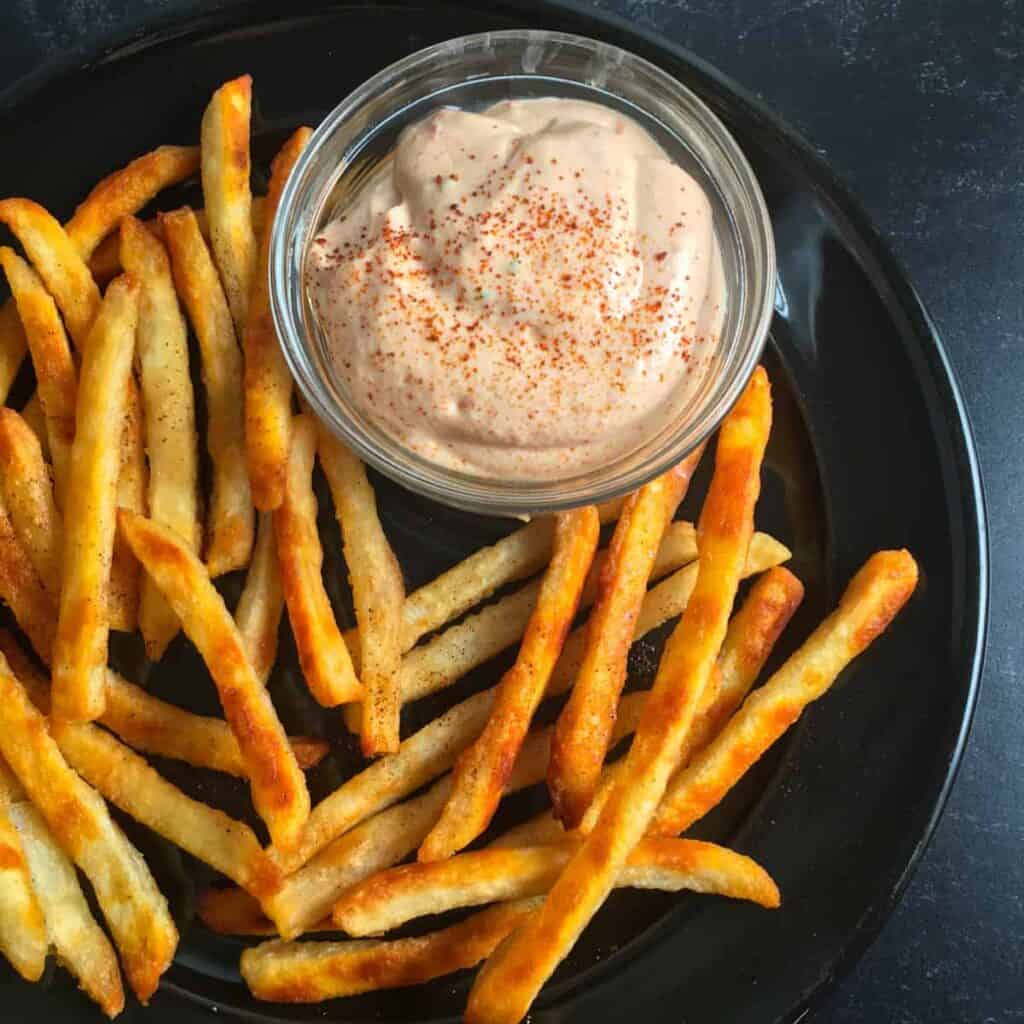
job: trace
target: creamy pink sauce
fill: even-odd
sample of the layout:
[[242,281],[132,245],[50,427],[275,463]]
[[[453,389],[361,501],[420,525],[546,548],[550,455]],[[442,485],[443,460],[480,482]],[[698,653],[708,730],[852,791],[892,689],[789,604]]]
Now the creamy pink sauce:
[[472,474],[521,480],[548,480],[581,474],[634,451],[678,417],[702,381],[717,346],[727,297],[711,209],[703,190],[635,122],[605,107],[581,101],[544,99],[502,102],[480,114],[445,108],[403,132],[392,158],[315,239],[307,266],[307,286],[338,373],[361,412],[409,448],[432,462]]

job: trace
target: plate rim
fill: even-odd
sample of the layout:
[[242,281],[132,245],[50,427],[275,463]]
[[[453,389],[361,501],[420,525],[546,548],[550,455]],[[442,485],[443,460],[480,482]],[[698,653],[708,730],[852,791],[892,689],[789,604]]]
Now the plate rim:
[[[741,107],[745,113],[784,141],[805,175],[820,186],[838,212],[848,221],[876,266],[868,269],[874,287],[884,284],[892,293],[887,306],[898,308],[906,318],[945,410],[955,415],[947,421],[951,449],[960,484],[967,563],[966,583],[975,585],[965,605],[964,620],[971,628],[966,651],[968,667],[964,706],[950,758],[920,837],[889,893],[866,911],[826,977],[820,978],[778,1022],[793,1024],[805,1018],[848,974],[872,944],[902,898],[934,836],[963,763],[980,694],[987,645],[990,597],[990,550],[987,503],[974,432],[957,374],[937,327],[903,264],[853,191],[808,140],[766,102],[705,59],[670,38],[612,12],[594,8],[581,0],[497,0],[492,6],[526,19],[540,12],[550,17],[569,16],[592,26],[597,34],[608,29],[688,67]],[[182,13],[155,12],[103,37],[73,44],[0,90],[0,123],[17,116],[18,107],[81,73],[193,35],[225,29],[247,13],[272,23],[299,20],[353,6],[401,8],[417,0],[311,0],[286,10],[266,0],[223,0],[216,7]],[[165,976],[160,989],[196,1005],[215,1005],[215,1001],[188,990]],[[276,1021],[280,1019],[234,1007],[229,1012],[240,1020]],[[445,0],[453,6],[474,0]]]

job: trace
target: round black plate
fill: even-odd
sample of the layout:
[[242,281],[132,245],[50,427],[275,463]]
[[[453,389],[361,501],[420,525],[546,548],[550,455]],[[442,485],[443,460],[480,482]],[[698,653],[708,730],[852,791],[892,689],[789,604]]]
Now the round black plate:
[[[515,26],[556,28],[604,38],[655,61],[695,89],[727,123],[756,167],[772,213],[779,250],[779,284],[768,364],[775,388],[776,420],[757,522],[789,543],[809,594],[779,653],[790,650],[834,602],[851,573],[878,547],[908,546],[921,562],[922,585],[894,627],[801,722],[701,829],[755,857],[773,873],[783,891],[784,907],[775,913],[717,899],[617,892],[535,1007],[536,1021],[793,1021],[854,961],[892,908],[933,829],[957,768],[975,700],[985,622],[987,559],[982,500],[969,427],[939,339],[905,277],[853,201],[806,145],[744,93],[689,54],[625,25],[560,4],[479,1],[459,4],[298,4],[234,4],[229,12],[158,27],[103,54],[71,54],[0,97],[0,195],[30,195],[63,217],[99,177],[158,143],[196,141],[200,114],[213,88],[229,77],[249,70],[258,100],[256,156],[265,161],[284,134],[298,123],[315,123],[345,92],[381,67],[415,49],[457,34]],[[456,1020],[468,987],[468,973],[423,987],[309,1008],[272,1007],[251,1001],[237,975],[238,943],[212,937],[192,921],[192,900],[202,869],[140,828],[129,826],[173,904],[184,931],[181,951],[152,1008],[128,1010],[130,1020],[207,1021],[212,1008],[252,1020]],[[388,530],[413,586],[508,527],[434,507],[378,480]],[[271,688],[288,726],[337,738],[337,752],[314,777],[315,797],[336,783],[353,763],[336,716],[323,715],[302,695],[285,635],[285,655]],[[162,665],[149,672],[130,643],[118,645],[117,658],[160,694],[207,713],[215,708],[214,694],[190,645],[179,639]],[[61,974],[53,972],[40,987],[4,982],[3,997],[13,1019],[83,1020],[97,1016]],[[160,765],[177,783],[239,815],[245,810],[242,788],[168,764]],[[635,652],[630,685],[650,679],[657,639]],[[500,664],[475,672],[459,691],[494,680]],[[526,814],[540,796],[528,794],[503,814]],[[332,581],[343,579],[332,540],[326,569]],[[704,486],[697,483],[684,511],[693,515]],[[166,202],[199,201],[194,189],[184,189]],[[339,583],[339,615],[348,612]]]

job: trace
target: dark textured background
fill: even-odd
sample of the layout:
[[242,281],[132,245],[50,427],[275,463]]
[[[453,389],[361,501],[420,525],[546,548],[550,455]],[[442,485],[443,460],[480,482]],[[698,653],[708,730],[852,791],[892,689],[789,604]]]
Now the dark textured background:
[[[1024,379],[1024,4],[1009,0],[600,0],[594,6],[617,12],[686,46],[765,99],[807,137],[857,193],[904,262],[944,337],[973,418],[989,502],[992,550],[992,618],[982,695],[966,760],[941,825],[899,909],[860,965],[814,1016],[815,1024],[940,1024],[1024,1021],[1024,601],[1019,584],[1024,575],[1024,403],[1020,395]],[[139,23],[156,14],[214,6],[190,0],[0,0],[0,88],[70,45]]]

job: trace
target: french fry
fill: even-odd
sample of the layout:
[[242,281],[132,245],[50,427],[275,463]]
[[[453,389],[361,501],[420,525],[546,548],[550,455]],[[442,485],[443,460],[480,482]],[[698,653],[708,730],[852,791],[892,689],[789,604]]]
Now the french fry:
[[23,548],[17,539],[6,510],[0,505],[0,598],[10,607],[19,626],[27,636],[40,657],[49,662],[54,642],[56,610]]
[[100,308],[101,296],[84,260],[59,222],[40,205],[28,199],[17,198],[0,201],[0,222],[6,225],[17,238],[61,311],[69,333],[78,347],[83,348]]
[[146,826],[220,872],[257,897],[267,895],[277,887],[281,878],[250,828],[220,811],[192,799],[165,779],[136,754],[103,729],[87,724],[58,724],[53,731],[60,750],[71,766],[109,801]]
[[492,952],[501,941],[541,901],[525,900],[489,908],[445,929],[421,936],[390,941],[302,942],[271,941],[243,952],[240,971],[255,998],[287,1003],[315,1003],[334,998],[419,984],[475,965]]
[[236,328],[240,333],[245,325],[249,290],[256,262],[256,242],[251,221],[250,160],[251,76],[244,75],[226,83],[214,93],[203,115],[200,132],[202,187],[209,223],[211,245]]
[[[273,326],[268,290],[270,239],[278,203],[292,168],[311,133],[309,128],[300,128],[286,142],[272,162],[271,175],[265,207],[265,222],[258,249],[248,302],[248,314],[241,322],[236,318],[240,332],[244,321],[243,345],[245,356],[245,431],[248,467],[255,504],[260,510],[271,511],[278,508],[283,500],[288,460],[292,381]],[[211,208],[211,231],[214,213]]]
[[159,219],[170,255],[175,285],[198,339],[207,408],[207,445],[214,468],[208,516],[205,561],[211,575],[215,577],[246,565],[253,545],[254,514],[245,453],[243,363],[225,295],[193,211],[185,208],[161,215]]
[[[364,770],[319,803],[311,813],[298,844],[291,852],[273,851],[276,862],[286,872],[294,871],[361,819],[406,796],[451,767],[459,753],[478,737],[489,715],[495,693],[492,688],[464,700],[405,740],[398,753]],[[696,579],[696,566],[690,564],[649,590],[638,619],[635,640],[683,612]],[[543,780],[548,764],[551,728],[529,733],[507,781],[506,791],[512,792]],[[789,558],[789,550],[766,534],[754,534],[743,571],[745,576],[760,572]],[[616,742],[634,729],[641,699],[632,693],[621,700],[611,741]],[[573,673],[559,673],[557,667],[546,692],[548,697],[563,693],[572,683]],[[569,637],[583,639],[584,631],[578,630]],[[568,649],[568,642],[558,663],[562,664]]]
[[45,416],[54,473],[54,483],[58,505],[63,508],[75,427],[75,411],[77,396],[77,375],[62,322],[52,298],[33,269],[10,248],[0,248],[0,260],[16,303],[17,314],[22,321],[38,384],[38,392]]
[[[160,190],[194,173],[198,163],[198,148],[165,146],[147,154],[107,177],[96,186],[65,227],[68,238],[81,258],[88,261],[101,239],[114,229],[122,217],[136,212]],[[13,303],[5,302],[0,309],[0,401],[5,400],[25,354],[26,335],[19,318],[24,322],[25,311],[16,310]],[[104,278],[105,282],[117,275],[118,267]]]
[[6,407],[0,407],[0,488],[15,533],[44,587],[55,602],[59,599],[61,585],[63,528],[54,497],[49,473],[37,438],[18,413]]
[[334,616],[321,574],[323,554],[316,523],[317,501],[313,491],[312,479],[317,443],[316,425],[309,416],[296,417],[293,428],[284,501],[272,514],[281,584],[303,674],[311,693],[322,706],[331,707],[360,698],[362,690],[353,670],[351,659]]
[[257,537],[243,590],[236,609],[235,618],[248,657],[258,678],[265,684],[276,659],[279,629],[284,600],[277,556],[272,513],[260,513]]
[[496,809],[534,713],[544,695],[551,674],[577,610],[581,589],[594,557],[598,540],[599,526],[596,509],[592,506],[557,515],[553,556],[542,582],[540,595],[528,625],[515,663],[499,682],[490,717],[480,737],[460,756],[454,769],[452,793],[440,819],[417,852],[420,862],[443,860],[464,847],[486,829]]
[[[107,705],[99,721],[134,749],[157,756],[183,761],[194,766],[245,778],[246,772],[238,744],[224,719],[196,715],[160,700],[108,669],[107,674]],[[16,676],[29,691],[34,704],[47,714],[49,709],[49,683],[27,657],[11,633],[0,627],[0,650],[8,660]],[[308,737],[291,737],[289,741],[301,767],[305,769],[315,766],[327,754],[328,744],[324,741]],[[37,700],[37,694],[44,695],[45,700]]]
[[53,660],[54,709],[57,715],[72,720],[92,720],[102,714],[105,700],[105,672],[109,626],[107,596],[114,536],[120,432],[125,408],[138,313],[138,284],[125,275],[110,284],[95,326],[86,344],[81,374],[75,436],[65,516],[63,562],[64,572]]
[[[136,343],[144,413],[145,444],[149,459],[148,504],[150,517],[176,531],[195,552],[202,541],[199,517],[198,468],[194,398],[189,368],[186,324],[177,301],[167,253],[163,245],[134,217],[126,217],[121,225],[121,264],[140,283],[139,318]],[[157,662],[180,627],[176,617],[150,580],[142,584],[139,612],[139,622],[149,659]]]
[[489,843],[486,849],[499,848],[515,848],[527,846],[540,846],[563,842],[570,836],[555,817],[549,808],[520,824],[512,827]]
[[33,983],[43,975],[48,949],[48,943],[45,920],[36,895],[25,849],[10,813],[11,804],[24,796],[21,787],[4,763],[0,760],[0,950],[21,977]]
[[[540,581],[533,581],[490,605],[409,652],[403,660],[400,676],[403,702],[413,701],[438,691],[521,639],[540,591]],[[651,574],[653,579],[659,579],[696,558],[696,538],[691,524],[677,523],[667,531]],[[594,601],[605,554],[599,551],[581,595],[580,608],[589,607]],[[575,630],[566,640],[566,649],[555,668],[553,679],[564,675],[561,665],[567,654],[578,647],[581,655],[585,630]],[[573,677],[578,670],[579,658],[577,654]]]
[[143,860],[110,817],[102,798],[65,763],[44,719],[34,707],[3,659],[0,663],[0,751],[65,852],[76,862],[90,881],[119,951],[130,983],[140,1001],[147,1002],[173,957],[179,938],[164,899]]
[[185,632],[200,651],[217,686],[225,716],[242,752],[251,786],[254,805],[268,827],[273,841],[285,849],[296,841],[309,812],[309,798],[304,779],[267,693],[247,659],[240,634],[201,563],[175,534],[153,522],[123,510],[119,514],[119,525],[134,553],[177,613]]
[[615,707],[626,679],[627,659],[635,627],[661,540],[686,490],[703,451],[703,445],[674,468],[650,482],[626,500],[601,571],[598,598],[587,624],[586,647],[570,696],[558,718],[548,774],[548,787],[556,815],[567,829],[577,825],[594,794],[609,745]]
[[78,981],[84,992],[112,1019],[124,1009],[124,993],[116,954],[103,930],[94,919],[83,892],[74,866],[55,840],[37,809],[27,802],[11,804],[9,813],[21,839],[45,922],[46,932],[59,960]]
[[752,693],[716,737],[673,779],[651,827],[658,834],[674,834],[685,829],[716,805],[754,762],[789,728],[807,704],[823,695],[845,667],[886,629],[915,589],[918,577],[917,565],[907,551],[880,551],[871,557],[849,584],[837,608],[813,633],[795,654],[761,687]]
[[277,935],[276,928],[263,912],[258,900],[243,889],[233,886],[222,888],[208,888],[200,892],[196,905],[196,915],[211,932],[223,935],[254,936]]
[[690,601],[666,646],[621,776],[594,827],[552,887],[540,911],[528,918],[484,967],[471,990],[465,1016],[468,1024],[516,1023],[524,1016],[536,995],[607,896],[621,868],[650,823],[677,762],[677,756],[718,655],[753,531],[753,510],[760,490],[760,468],[771,425],[770,388],[765,370],[758,368],[719,431],[714,475],[700,516],[698,576]]
[[[554,845],[514,848],[500,847],[459,854],[440,862],[408,864],[382,871],[348,889],[335,906],[332,915],[338,928],[355,938],[382,934],[420,917],[466,907],[542,895],[548,890],[568,862],[577,843],[570,840]],[[615,878],[615,886],[673,891],[688,890],[750,900],[766,907],[778,907],[780,900],[778,889],[768,874],[750,858],[711,843],[680,839],[644,839],[639,842]]]
[[345,560],[349,573],[360,637],[360,676],[364,691],[362,707],[361,735],[363,755],[370,756],[397,751],[399,744],[401,633],[405,596],[402,572],[379,521],[375,496],[362,463],[339,441],[321,429],[318,450],[331,492],[343,538]]
[[330,911],[337,899],[348,887],[380,870],[395,865],[415,850],[437,819],[450,791],[450,777],[444,777],[418,797],[388,808],[339,837],[303,868],[287,877],[277,891],[263,902],[263,909],[284,938],[294,938],[317,925]]
[[38,392],[34,392],[23,406],[20,412],[21,417],[38,440],[44,460],[49,460],[48,440],[46,430],[45,418],[39,398]]

